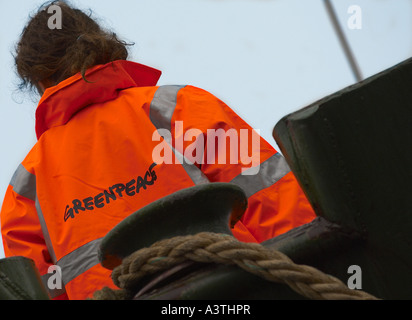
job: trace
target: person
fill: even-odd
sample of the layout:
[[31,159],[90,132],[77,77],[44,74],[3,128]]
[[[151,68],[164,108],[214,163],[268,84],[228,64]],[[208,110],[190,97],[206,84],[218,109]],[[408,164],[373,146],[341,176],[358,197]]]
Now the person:
[[[16,47],[15,64],[23,88],[37,89],[41,97],[36,110],[36,143],[14,173],[5,195],[1,213],[1,229],[6,257],[24,256],[34,260],[52,299],[84,300],[103,287],[115,288],[110,277],[111,272],[100,265],[97,254],[100,241],[119,222],[145,205],[179,190],[204,183],[231,182],[243,188],[248,198],[248,209],[233,229],[233,235],[241,241],[258,243],[277,236],[313,220],[315,213],[282,155],[260,136],[226,104],[207,91],[190,85],[156,85],[162,73],[156,69],[128,60],[129,44],[119,39],[116,34],[101,27],[91,16],[63,1],[55,1],[43,5],[27,24]],[[226,145],[209,145],[207,141],[218,140],[219,135],[212,136],[219,130],[238,133],[238,143],[222,155],[221,149]],[[63,20],[61,29],[48,26],[51,6],[59,6]],[[63,287],[49,286],[50,269],[56,266],[60,267]],[[233,149],[244,150],[233,159]],[[242,130],[247,132],[249,140],[240,134]]]

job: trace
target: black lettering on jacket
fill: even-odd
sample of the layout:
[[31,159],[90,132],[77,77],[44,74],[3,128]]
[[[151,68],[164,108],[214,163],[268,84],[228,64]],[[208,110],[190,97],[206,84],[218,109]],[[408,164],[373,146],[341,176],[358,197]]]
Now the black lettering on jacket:
[[140,176],[124,184],[122,183],[117,183],[98,194],[94,196],[87,197],[81,200],[75,198],[70,205],[65,206],[64,219],[65,223],[70,219],[74,219],[80,212],[91,211],[102,208],[114,201],[125,196],[134,196],[138,194],[143,190],[146,190],[150,186],[154,184],[157,179],[156,171],[152,171],[157,164],[153,163],[145,173],[144,177]]

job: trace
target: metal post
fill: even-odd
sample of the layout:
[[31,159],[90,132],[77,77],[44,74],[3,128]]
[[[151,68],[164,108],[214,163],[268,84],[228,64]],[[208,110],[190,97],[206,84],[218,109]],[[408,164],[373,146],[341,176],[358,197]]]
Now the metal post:
[[330,1],[331,0],[324,0],[325,5],[329,16],[332,22],[339,39],[349,63],[356,80],[359,82],[363,80],[363,77],[353,54],[350,48],[349,44],[341,27],[337,18],[336,14]]

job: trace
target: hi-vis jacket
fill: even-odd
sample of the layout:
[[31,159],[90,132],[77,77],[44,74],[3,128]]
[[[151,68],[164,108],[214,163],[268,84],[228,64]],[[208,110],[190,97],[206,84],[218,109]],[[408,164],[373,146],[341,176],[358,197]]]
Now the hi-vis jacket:
[[[199,142],[205,154],[213,152],[206,147],[208,130],[229,129],[253,131],[250,127],[226,105],[210,93],[192,86],[156,86],[161,71],[129,61],[117,61],[104,65],[89,69],[86,75],[88,83],[78,74],[46,90],[36,110],[36,126],[37,142],[14,174],[6,193],[1,212],[1,228],[6,256],[24,256],[34,260],[53,298],[85,299],[105,286],[114,288],[109,271],[99,264],[97,252],[101,239],[124,218],[153,201],[184,188],[207,182],[232,182],[243,188],[248,196],[248,209],[233,231],[234,236],[244,242],[261,242],[313,220],[315,215],[282,156],[260,137],[257,151],[245,150],[259,157],[258,170],[244,161],[223,156],[227,161],[197,161],[199,154],[187,161],[182,157],[200,153]],[[49,278],[56,265],[61,271],[63,287],[50,287]],[[252,149],[252,133],[246,143],[239,134],[238,144],[245,143]],[[182,156],[172,161],[166,157],[171,151]],[[183,132],[192,133],[181,140]],[[214,151],[220,152],[221,147],[217,146]]]

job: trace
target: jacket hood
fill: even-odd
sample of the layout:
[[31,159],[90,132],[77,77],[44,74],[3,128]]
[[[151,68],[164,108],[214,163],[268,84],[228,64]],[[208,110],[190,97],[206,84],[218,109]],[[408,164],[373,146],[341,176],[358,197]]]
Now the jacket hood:
[[37,140],[46,131],[50,128],[66,124],[76,112],[92,104],[101,103],[114,99],[118,96],[119,91],[130,88],[135,87],[155,86],[161,75],[161,71],[138,63],[123,60],[119,60],[103,65],[96,66],[90,69],[86,73],[86,78],[88,82],[84,81],[80,73],[73,76],[46,90],[39,103],[36,112],[36,129]]

